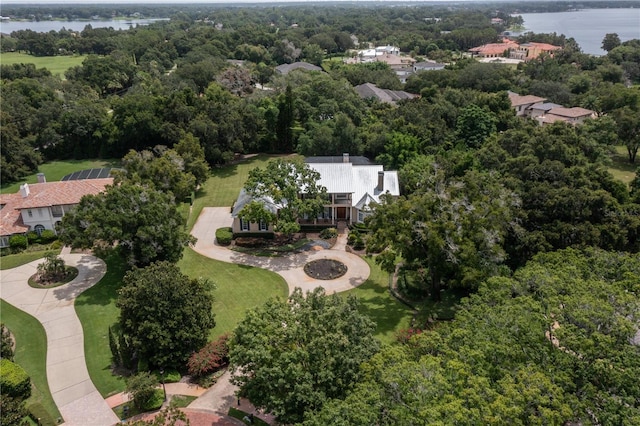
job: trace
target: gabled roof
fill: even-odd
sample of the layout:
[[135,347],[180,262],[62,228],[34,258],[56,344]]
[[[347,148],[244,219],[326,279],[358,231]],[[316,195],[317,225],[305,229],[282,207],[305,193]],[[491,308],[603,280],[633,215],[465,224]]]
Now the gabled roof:
[[65,181],[28,184],[28,195],[24,198],[21,193],[0,195],[0,235],[8,235],[27,232],[29,228],[23,221],[20,212],[23,209],[48,207],[58,205],[71,205],[78,204],[84,195],[95,195],[105,190],[106,186],[114,183],[112,178],[100,179]]
[[19,207],[20,209],[31,208],[48,207],[56,205],[66,205],[79,203],[81,198],[86,195],[95,195],[104,191],[106,186],[113,184],[113,178],[76,180],[30,184],[28,185],[30,194],[26,197],[22,198]]
[[312,64],[304,62],[297,62],[289,64],[283,64],[276,67],[275,70],[281,74],[287,74],[292,71],[298,69],[304,69],[310,71],[322,71],[322,68]]
[[539,110],[547,112],[554,108],[562,107],[562,105],[554,104],[556,103],[546,102],[539,102],[535,104],[534,104],[529,107],[529,109],[535,110]]
[[[305,163],[350,163],[354,165],[374,165],[367,157],[361,156],[351,156],[346,154],[344,155],[340,156],[314,156],[306,157],[304,160]],[[346,155],[346,160],[345,162],[345,156]]]
[[274,214],[276,214],[278,210],[279,206],[275,204],[272,198],[267,196],[259,197],[255,198],[250,195],[244,188],[242,188],[235,203],[234,203],[232,211],[232,217],[237,217],[240,211],[248,204],[253,201],[257,201],[263,204],[264,208]]
[[310,167],[318,172],[320,176],[318,183],[326,188],[328,193],[354,193],[355,189],[353,184],[352,173],[352,163],[308,163]]
[[412,99],[417,97],[417,95],[402,91],[398,91],[378,88],[375,84],[369,83],[365,83],[360,85],[359,85],[354,88],[361,98],[367,99],[371,98],[375,98],[383,102],[389,103],[393,104],[399,100]]
[[566,108],[562,107],[557,107],[552,109],[547,113],[554,115],[570,118],[589,117],[594,114],[594,111],[579,107]]
[[434,62],[430,62],[426,61],[428,62],[419,62],[414,64],[414,68],[418,69],[419,70],[428,70],[437,69],[435,70],[443,69],[446,65],[446,64]]
[[546,101],[547,99],[532,95],[526,95],[522,96],[512,92],[508,92],[509,98],[513,107],[524,105],[530,105]]

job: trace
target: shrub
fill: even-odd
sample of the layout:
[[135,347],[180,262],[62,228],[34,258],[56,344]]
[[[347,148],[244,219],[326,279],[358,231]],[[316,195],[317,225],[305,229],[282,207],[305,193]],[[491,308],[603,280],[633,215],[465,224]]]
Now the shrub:
[[156,376],[158,381],[160,381],[164,380],[164,383],[176,383],[180,381],[182,377],[182,376],[179,371],[175,370],[164,371],[164,373],[162,376],[159,371],[153,372]]
[[41,243],[48,243],[53,241],[57,239],[55,232],[51,230],[46,229],[42,231],[40,235],[40,239]]
[[236,245],[240,247],[245,247],[252,248],[265,246],[266,242],[263,238],[253,237],[238,237],[240,238],[236,238]]
[[414,336],[422,333],[422,330],[418,328],[409,328],[407,329],[403,329],[399,331],[398,332],[396,337],[398,342],[405,344],[409,342],[410,339]]
[[216,231],[216,239],[219,245],[228,245],[232,242],[233,236],[232,229],[229,227],[226,227],[222,228],[218,228]]
[[356,232],[350,232],[347,238],[347,242],[349,245],[353,245],[359,236]]
[[127,381],[126,392],[130,395],[134,405],[139,409],[144,409],[151,405],[155,399],[156,387],[158,382],[156,377],[147,372],[142,372],[130,377]]
[[13,343],[13,339],[8,328],[2,323],[0,326],[0,332],[1,336],[0,345],[0,357],[8,359],[12,361],[14,356]]
[[338,232],[336,228],[325,228],[327,229],[323,229],[320,233],[320,237],[324,239],[330,239],[335,238],[338,236]]
[[31,395],[31,386],[30,377],[23,368],[13,362],[3,358],[0,361],[0,389],[2,389],[2,393],[6,394],[12,397],[26,399]]
[[27,232],[26,236],[29,244],[33,244],[37,242],[39,239],[39,238],[38,234],[34,231],[31,231]]
[[215,371],[226,365],[229,361],[228,356],[229,350],[228,343],[229,335],[225,333],[216,340],[209,343],[199,351],[193,354],[189,359],[187,365],[189,374],[195,377],[200,377]]
[[9,238],[9,244],[12,249],[20,250],[23,250],[27,248],[28,244],[28,240],[26,236],[22,235],[15,235]]
[[67,275],[67,269],[64,260],[55,254],[55,252],[47,252],[44,257],[45,261],[37,266],[37,276],[36,280],[41,281],[63,281]]
[[2,393],[0,396],[0,411],[2,414],[2,425],[24,425],[23,420],[27,413],[24,401],[19,398],[14,398]]
[[50,244],[50,249],[54,250],[58,250],[59,249],[62,247],[62,242],[59,240],[57,240]]
[[353,244],[353,249],[356,250],[362,250],[365,248],[365,244],[363,238],[358,234],[354,243]]

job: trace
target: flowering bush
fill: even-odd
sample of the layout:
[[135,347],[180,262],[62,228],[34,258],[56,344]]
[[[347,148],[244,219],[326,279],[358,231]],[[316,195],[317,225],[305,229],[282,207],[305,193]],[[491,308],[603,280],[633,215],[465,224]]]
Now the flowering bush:
[[414,336],[422,333],[422,330],[418,328],[409,328],[407,329],[403,329],[399,331],[398,332],[396,337],[398,342],[405,344],[409,342],[410,339]]
[[227,365],[229,360],[228,357],[229,349],[228,344],[229,334],[224,334],[214,341],[210,342],[197,352],[190,357],[187,363],[189,374],[194,377],[200,377],[211,373]]

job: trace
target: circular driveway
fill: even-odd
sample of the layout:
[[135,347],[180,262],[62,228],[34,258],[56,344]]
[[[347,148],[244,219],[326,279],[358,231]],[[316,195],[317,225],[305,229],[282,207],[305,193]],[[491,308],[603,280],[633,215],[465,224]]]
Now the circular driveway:
[[[331,249],[321,250],[313,250],[276,257],[260,257],[237,252],[215,243],[215,232],[219,228],[232,226],[231,207],[204,207],[191,232],[198,240],[193,249],[198,253],[210,258],[226,262],[257,267],[272,271],[283,277],[287,283],[290,295],[296,287],[300,287],[304,292],[310,291],[318,287],[323,287],[328,294],[350,290],[365,282],[369,276],[370,272],[369,265],[360,257],[345,250],[346,244],[346,234],[339,235],[337,242]],[[318,259],[335,259],[345,264],[348,269],[346,275],[333,280],[318,280],[310,277],[304,272],[303,268],[306,263]]]

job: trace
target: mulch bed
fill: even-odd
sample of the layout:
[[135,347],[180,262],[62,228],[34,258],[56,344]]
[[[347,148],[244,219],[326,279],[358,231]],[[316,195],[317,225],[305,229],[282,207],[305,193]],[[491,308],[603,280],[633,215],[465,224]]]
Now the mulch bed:
[[304,266],[304,270],[307,275],[315,279],[330,280],[338,278],[344,275],[347,271],[347,266],[342,262],[332,259],[320,259],[309,262]]

